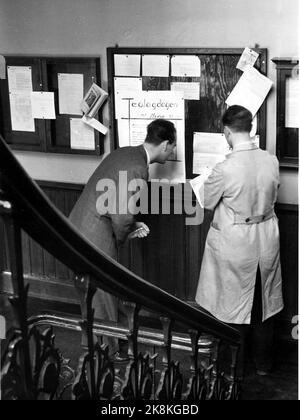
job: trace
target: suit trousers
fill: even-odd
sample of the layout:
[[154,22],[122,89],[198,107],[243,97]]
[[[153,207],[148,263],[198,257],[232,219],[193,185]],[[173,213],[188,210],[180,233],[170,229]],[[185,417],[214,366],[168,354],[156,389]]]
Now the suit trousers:
[[[96,321],[99,320],[106,320],[114,322],[118,322],[118,298],[113,295],[102,290],[98,289],[93,299],[94,316]],[[107,255],[116,260],[118,255],[117,250],[116,241],[114,237],[110,220],[104,217],[99,217],[101,236],[94,241],[93,241],[98,248]],[[101,342],[109,346],[109,354],[114,354],[118,349],[118,339],[111,337],[103,336]]]

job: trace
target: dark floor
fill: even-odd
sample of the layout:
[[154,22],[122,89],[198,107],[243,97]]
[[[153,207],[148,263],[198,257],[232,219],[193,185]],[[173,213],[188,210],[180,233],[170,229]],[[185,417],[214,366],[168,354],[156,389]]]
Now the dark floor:
[[[248,354],[246,360],[246,370],[245,378],[242,389],[242,400],[298,400],[298,346],[296,341],[288,341],[276,340],[274,347],[274,366],[272,372],[266,377],[261,377],[256,375],[254,367],[251,361],[251,355]],[[80,344],[81,338],[80,333],[55,328],[56,341],[56,345],[60,350],[64,357],[70,359],[70,366],[74,369],[76,369],[81,350]],[[8,327],[11,323],[12,316],[10,306],[4,298],[0,296],[0,314],[6,316]],[[189,356],[185,354],[174,353],[173,358],[180,361],[183,371],[189,367]],[[35,313],[41,308],[41,301],[30,299],[29,313]],[[43,309],[46,309],[47,304],[42,303]],[[74,307],[74,311],[78,310]]]

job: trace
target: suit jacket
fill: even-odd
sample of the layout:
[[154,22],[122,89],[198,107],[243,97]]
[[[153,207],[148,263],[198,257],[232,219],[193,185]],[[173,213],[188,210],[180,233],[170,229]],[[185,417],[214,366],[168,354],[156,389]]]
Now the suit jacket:
[[256,279],[257,268],[260,267],[263,294],[262,298],[263,312],[263,321],[281,310],[283,306],[281,284],[281,268],[280,264],[278,220],[274,212],[274,205],[276,201],[279,184],[279,166],[277,158],[253,145],[240,144],[225,161],[216,166],[204,186],[204,208],[215,209],[213,220],[207,237],[196,297],[196,301],[219,319],[228,323],[249,324],[250,320]]
[[[101,250],[113,258],[116,258],[116,253],[117,245],[121,244],[126,240],[127,236],[133,229],[135,221],[134,215],[127,210],[127,205],[130,198],[134,192],[129,192],[126,194],[127,185],[120,185],[120,174],[122,171],[129,182],[136,179],[148,180],[148,169],[146,152],[143,146],[136,147],[126,147],[117,149],[107,156],[96,169],[90,178],[70,215],[70,219],[82,234]],[[110,207],[109,211],[105,214],[101,214],[100,207],[100,202],[104,205],[106,200]],[[99,191],[107,181],[112,185],[107,191]],[[119,200],[123,209],[123,215],[119,208]],[[119,199],[120,192],[123,202]]]

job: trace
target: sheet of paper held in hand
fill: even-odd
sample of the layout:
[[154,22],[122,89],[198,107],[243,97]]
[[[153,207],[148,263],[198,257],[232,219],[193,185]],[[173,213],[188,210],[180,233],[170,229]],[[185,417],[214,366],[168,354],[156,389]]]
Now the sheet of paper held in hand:
[[200,175],[193,179],[189,181],[196,197],[198,202],[203,209],[204,206],[204,184],[210,175],[213,169],[209,168],[204,168],[203,171]]
[[193,142],[193,150],[194,154],[193,159],[193,174],[201,174],[205,168],[212,168],[218,163],[223,161],[228,153],[230,153],[230,150],[224,134],[218,133],[213,133],[195,132]]
[[248,65],[243,74],[227,99],[226,104],[230,106],[234,105],[238,105],[242,106],[246,108],[251,112],[254,117],[263,103],[267,96],[271,88],[273,83],[270,79],[263,75],[254,68]]

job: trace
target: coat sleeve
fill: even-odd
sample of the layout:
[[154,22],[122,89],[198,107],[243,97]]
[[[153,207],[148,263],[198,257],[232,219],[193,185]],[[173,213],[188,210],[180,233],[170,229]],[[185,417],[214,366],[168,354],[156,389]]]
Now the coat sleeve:
[[216,207],[224,193],[224,183],[222,167],[222,163],[216,165],[204,185],[204,207],[209,210],[213,210]]
[[[111,218],[113,231],[118,245],[122,245],[126,241],[128,234],[134,230],[136,220],[135,219],[134,212],[130,212],[128,208],[129,203],[132,196],[136,194],[136,191],[120,191],[118,185],[117,191],[117,198],[116,196],[118,202],[116,207],[118,211],[114,214],[111,214]],[[148,180],[143,170],[135,169],[128,170],[127,175],[128,185],[132,181],[141,179],[145,181]]]

